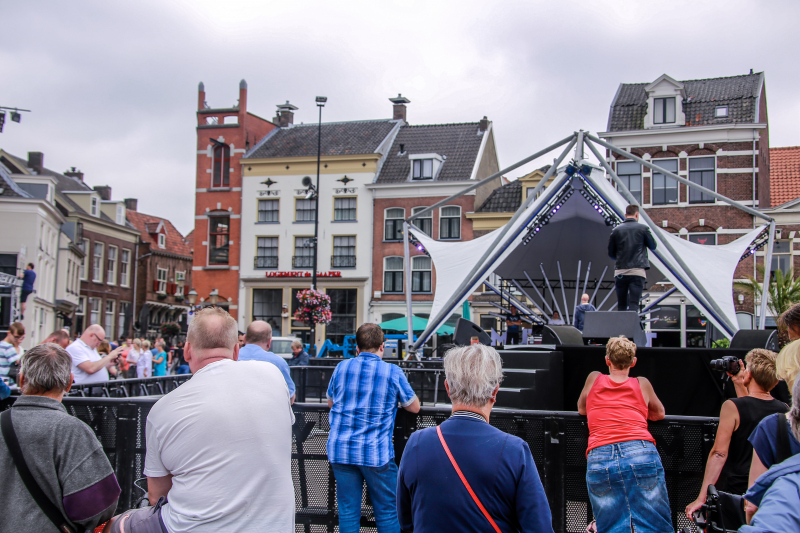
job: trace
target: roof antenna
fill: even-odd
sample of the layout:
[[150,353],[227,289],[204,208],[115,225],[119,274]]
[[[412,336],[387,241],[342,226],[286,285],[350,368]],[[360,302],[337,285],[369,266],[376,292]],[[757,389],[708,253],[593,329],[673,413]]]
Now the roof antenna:
[[751,67],[750,72],[751,76],[753,74],[753,70]]

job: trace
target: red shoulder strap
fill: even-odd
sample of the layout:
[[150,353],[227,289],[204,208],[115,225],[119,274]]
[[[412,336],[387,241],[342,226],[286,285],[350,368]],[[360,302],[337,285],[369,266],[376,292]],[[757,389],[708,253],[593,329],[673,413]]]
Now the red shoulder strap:
[[496,533],[503,533],[489,514],[472,489],[459,467],[448,447],[441,431],[440,426],[437,426],[437,433],[440,441],[452,465],[472,498],[491,525]]

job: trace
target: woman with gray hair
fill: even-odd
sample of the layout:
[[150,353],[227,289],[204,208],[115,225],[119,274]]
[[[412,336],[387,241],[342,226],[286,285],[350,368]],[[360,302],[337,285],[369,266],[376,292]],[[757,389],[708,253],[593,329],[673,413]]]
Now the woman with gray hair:
[[[800,531],[800,453],[782,462],[771,466],[767,472],[761,475],[745,495],[745,499],[758,507],[750,525],[741,527],[740,533],[758,533]],[[796,440],[800,440],[800,380],[796,380],[792,390],[793,405],[788,415],[791,431]]]
[[402,531],[448,532],[457,531],[553,532],[550,508],[530,450],[526,442],[491,426],[488,422],[503,376],[501,359],[494,348],[478,344],[450,349],[444,357],[445,387],[452,402],[452,416],[437,427],[413,432],[403,453],[398,476],[397,499],[398,517]]

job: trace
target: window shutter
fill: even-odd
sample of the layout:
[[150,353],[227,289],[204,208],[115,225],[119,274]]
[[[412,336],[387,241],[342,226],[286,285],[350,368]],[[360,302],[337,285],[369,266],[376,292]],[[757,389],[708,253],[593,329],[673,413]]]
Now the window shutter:
[[158,287],[159,283],[158,280],[154,280],[153,283],[153,288],[154,292],[156,292],[158,291]]
[[170,283],[169,294],[174,295],[176,291],[176,284],[174,283]]

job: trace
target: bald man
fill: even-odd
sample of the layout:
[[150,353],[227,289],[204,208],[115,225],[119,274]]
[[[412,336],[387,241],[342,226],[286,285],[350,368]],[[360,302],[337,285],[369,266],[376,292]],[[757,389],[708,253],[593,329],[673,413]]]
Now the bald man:
[[285,359],[271,352],[270,349],[272,337],[272,328],[266,321],[254,321],[248,327],[244,338],[245,346],[239,350],[239,361],[260,361],[273,364],[281,371],[289,391],[292,403],[294,402],[296,388],[291,376],[289,366]]
[[590,298],[589,295],[584,293],[581,297],[581,303],[576,309],[574,315],[574,326],[582,332],[584,328],[585,312],[593,312],[597,310],[593,305],[589,303]]
[[72,359],[72,372],[74,376],[74,383],[78,385],[92,383],[104,382],[109,380],[109,369],[122,351],[121,346],[102,358],[97,351],[97,347],[105,340],[105,331],[101,326],[94,324],[88,327],[81,336],[66,348]]

